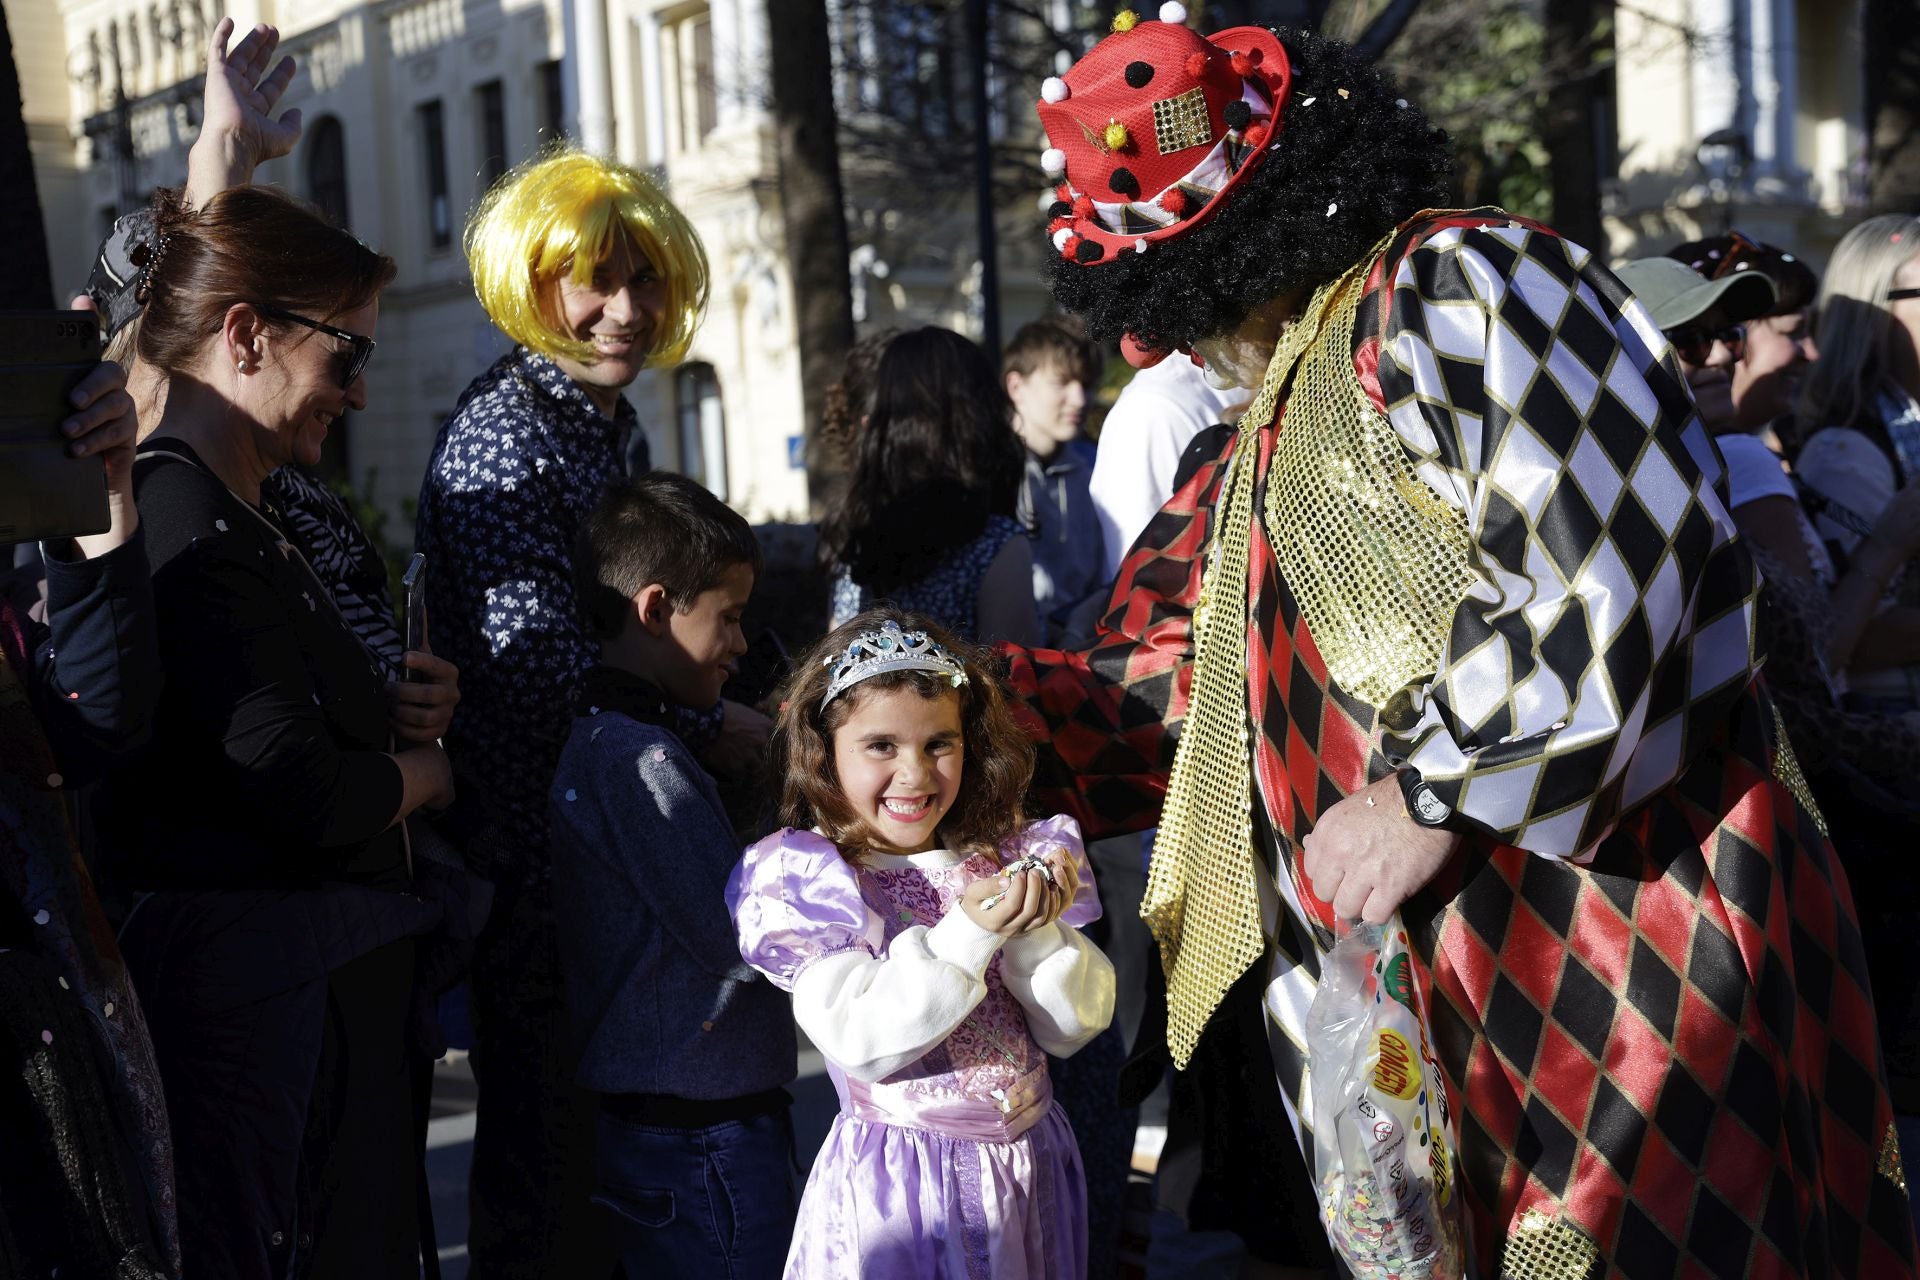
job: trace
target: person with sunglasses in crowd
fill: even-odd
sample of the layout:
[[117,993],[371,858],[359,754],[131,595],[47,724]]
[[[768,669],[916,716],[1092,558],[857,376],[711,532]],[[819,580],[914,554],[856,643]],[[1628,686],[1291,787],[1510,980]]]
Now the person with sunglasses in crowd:
[[152,1032],[174,1132],[181,1247],[187,1275],[413,1277],[420,1271],[415,1086],[421,1064],[408,1036],[418,941],[440,914],[416,895],[403,819],[452,802],[452,772],[438,743],[451,702],[417,716],[390,702],[389,682],[262,486],[279,467],[315,464],[327,432],[345,411],[363,408],[381,294],[396,267],[306,206],[271,188],[235,186],[201,200],[166,191],[155,198],[152,247],[139,271],[138,361],[164,382],[158,418],[135,463],[135,491],[148,541],[166,686],[153,721],[152,750],[111,780],[117,870],[138,897],[121,938]]
[[1735,427],[1733,369],[1746,350],[1747,322],[1761,316],[1774,305],[1777,297],[1770,281],[1758,274],[1738,273],[1712,281],[1685,264],[1663,257],[1629,260],[1616,269],[1617,276],[1639,298],[1678,356],[1703,424],[1716,436]]

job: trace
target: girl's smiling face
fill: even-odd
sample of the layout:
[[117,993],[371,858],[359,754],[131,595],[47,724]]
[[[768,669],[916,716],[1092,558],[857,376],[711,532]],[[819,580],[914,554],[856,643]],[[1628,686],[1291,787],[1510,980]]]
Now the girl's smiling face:
[[885,688],[853,689],[845,696],[855,701],[848,717],[833,733],[834,764],[841,791],[852,813],[872,831],[878,852],[908,854],[936,849],[938,826],[955,802],[965,759],[959,695],[950,690],[928,699],[907,684]]

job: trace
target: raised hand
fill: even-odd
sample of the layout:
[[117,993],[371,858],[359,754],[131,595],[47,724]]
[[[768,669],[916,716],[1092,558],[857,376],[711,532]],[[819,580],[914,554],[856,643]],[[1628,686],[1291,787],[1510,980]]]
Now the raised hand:
[[209,43],[201,131],[189,156],[188,200],[196,209],[224,189],[248,183],[259,163],[291,153],[301,133],[301,111],[295,107],[274,118],[273,111],[296,74],[296,63],[291,56],[272,61],[280,36],[276,28],[265,24],[256,25],[230,52],[227,46],[235,27],[229,16],[218,23]]

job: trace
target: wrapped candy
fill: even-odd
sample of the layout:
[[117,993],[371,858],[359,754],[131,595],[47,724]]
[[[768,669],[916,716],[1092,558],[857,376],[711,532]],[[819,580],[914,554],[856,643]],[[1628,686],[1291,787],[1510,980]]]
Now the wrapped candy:
[[1405,933],[1397,917],[1387,926],[1357,925],[1339,939],[1325,960],[1307,1028],[1311,1066],[1309,1103],[1322,1219],[1331,1243],[1356,1280],[1458,1280],[1465,1273],[1458,1210],[1453,1198],[1452,1140],[1445,1088],[1428,1051],[1423,997],[1413,969]]

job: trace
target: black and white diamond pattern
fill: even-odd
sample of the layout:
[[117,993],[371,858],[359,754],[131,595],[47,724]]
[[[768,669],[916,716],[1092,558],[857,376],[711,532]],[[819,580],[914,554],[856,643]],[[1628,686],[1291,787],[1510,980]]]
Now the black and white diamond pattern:
[[1424,480],[1467,515],[1481,580],[1461,603],[1432,681],[1412,691],[1419,722],[1384,742],[1390,755],[1410,760],[1446,802],[1505,842],[1543,854],[1577,858],[1590,852],[1620,817],[1678,777],[1699,747],[1703,708],[1722,710],[1752,676],[1755,577],[1723,502],[1723,472],[1667,345],[1643,307],[1581,247],[1523,226],[1492,226],[1441,230],[1402,260],[1393,282],[1392,316],[1377,373],[1390,418]]

